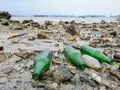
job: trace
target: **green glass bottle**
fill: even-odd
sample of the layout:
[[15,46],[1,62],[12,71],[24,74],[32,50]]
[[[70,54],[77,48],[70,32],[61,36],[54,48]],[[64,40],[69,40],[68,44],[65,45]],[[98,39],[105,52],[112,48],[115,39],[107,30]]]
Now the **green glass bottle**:
[[90,46],[86,45],[82,45],[81,47],[80,45],[80,51],[91,56],[95,58],[101,62],[105,62],[109,64],[112,64],[113,62],[113,61],[102,53],[103,52],[99,50]]
[[81,55],[81,52],[76,50],[72,47],[70,46],[66,46],[64,49],[64,54],[65,56],[69,61],[70,62],[75,65],[81,67],[83,70],[86,66],[83,62]]
[[33,76],[33,79],[38,80],[36,79],[40,79],[39,78],[42,74],[48,70],[49,70],[51,62],[52,57],[52,53],[51,52],[46,50],[46,51],[43,52],[39,55],[41,56],[36,57],[35,61],[34,62],[34,66],[35,68]]

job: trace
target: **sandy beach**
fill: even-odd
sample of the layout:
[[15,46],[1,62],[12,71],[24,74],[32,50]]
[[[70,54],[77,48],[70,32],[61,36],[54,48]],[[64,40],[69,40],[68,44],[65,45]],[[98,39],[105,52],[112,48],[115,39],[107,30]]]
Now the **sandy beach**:
[[[18,17],[6,18],[2,17],[4,18],[0,18],[0,68],[0,90],[119,90],[120,88],[120,71],[115,69],[115,65],[118,64],[120,68],[120,59],[116,60],[112,57],[116,53],[120,53],[120,24],[119,22],[112,19],[107,20],[99,19],[100,20],[92,19],[78,19],[74,18],[66,19],[68,18],[63,19],[55,18],[50,19],[48,18],[44,19],[40,18],[28,18]],[[92,68],[87,66],[84,70],[72,64],[66,59],[64,55],[63,50],[66,45],[68,45],[73,46],[77,51],[81,45],[89,45],[93,47],[101,50],[105,55],[113,60],[114,60],[112,65],[110,65],[106,63],[100,63],[101,68],[98,70]],[[52,63],[49,70],[42,75],[38,81],[35,81],[32,77],[32,75],[34,71],[34,61],[35,57],[39,55],[43,50],[49,50],[53,53],[52,62]],[[93,78],[91,72],[95,75],[100,78],[101,82],[99,84],[99,80]],[[72,24],[71,21],[75,21]]]

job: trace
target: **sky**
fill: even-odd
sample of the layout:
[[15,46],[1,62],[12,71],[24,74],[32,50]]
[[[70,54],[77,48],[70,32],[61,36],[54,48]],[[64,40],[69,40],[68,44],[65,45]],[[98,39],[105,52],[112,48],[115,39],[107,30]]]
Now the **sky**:
[[45,15],[78,15],[76,16],[85,15],[104,15],[108,16],[113,15],[119,15],[120,13],[120,0],[0,0],[0,11],[6,11],[10,12],[13,15],[38,15],[36,14]]

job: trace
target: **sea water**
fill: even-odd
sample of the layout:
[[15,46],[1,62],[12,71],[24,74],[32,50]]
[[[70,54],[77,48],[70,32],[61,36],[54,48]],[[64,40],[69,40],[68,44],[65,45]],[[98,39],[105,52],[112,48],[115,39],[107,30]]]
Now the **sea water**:
[[93,22],[98,23],[102,20],[104,20],[108,22],[115,22],[115,18],[109,17],[88,17],[84,18],[80,17],[12,17],[12,20],[18,20],[22,22],[24,20],[33,20],[38,22],[41,23],[45,21],[49,21],[48,20],[56,22],[63,21],[72,21],[73,20],[79,23],[79,22],[83,22],[84,21],[86,23],[95,23]]

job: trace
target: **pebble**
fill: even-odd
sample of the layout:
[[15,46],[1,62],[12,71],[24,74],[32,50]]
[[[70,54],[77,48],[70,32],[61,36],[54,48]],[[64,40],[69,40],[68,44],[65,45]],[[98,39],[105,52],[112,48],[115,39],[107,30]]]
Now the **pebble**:
[[32,69],[34,64],[34,62],[35,61],[32,60],[28,61],[29,62],[25,65],[28,69]]
[[93,79],[99,83],[100,85],[102,82],[102,78],[96,74],[94,73],[92,73],[92,77],[91,75],[92,79]]
[[8,20],[4,19],[0,20],[3,22],[1,24],[6,26],[10,25],[9,24]]
[[53,84],[49,84],[45,86],[45,89],[50,90],[57,90],[58,84],[56,83],[51,83]]
[[8,82],[8,81],[7,77],[2,77],[4,78],[0,78],[0,84],[4,84]]
[[106,90],[105,86],[101,86],[99,90]]
[[48,34],[45,33],[45,32],[42,32],[38,33],[38,39],[48,39],[49,38]]
[[31,41],[35,40],[35,37],[31,36],[30,37],[29,35],[28,40]]
[[21,26],[14,26],[14,28],[12,29],[17,30],[23,30],[23,27]]
[[16,62],[21,61],[22,58],[15,55],[11,58],[10,58],[8,62]]
[[76,74],[74,77],[72,82],[74,83],[72,84],[79,85],[80,81],[80,77],[79,74]]

